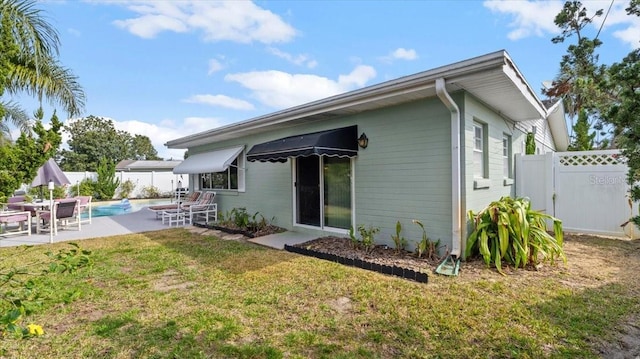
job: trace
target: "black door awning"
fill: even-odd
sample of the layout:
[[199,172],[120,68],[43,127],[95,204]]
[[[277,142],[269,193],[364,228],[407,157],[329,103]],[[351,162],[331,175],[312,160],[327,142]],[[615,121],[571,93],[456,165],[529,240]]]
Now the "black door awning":
[[356,156],[358,151],[357,138],[357,126],[352,126],[335,129],[293,136],[255,145],[251,149],[247,154],[247,161],[276,162],[284,162],[290,157],[304,157],[312,155],[322,155],[336,157],[352,157]]

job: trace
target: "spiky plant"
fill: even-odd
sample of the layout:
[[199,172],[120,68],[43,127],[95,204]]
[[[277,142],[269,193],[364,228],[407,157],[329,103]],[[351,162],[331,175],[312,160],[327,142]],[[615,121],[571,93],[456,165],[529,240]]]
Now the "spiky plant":
[[[532,210],[530,201],[525,198],[502,197],[499,201],[492,202],[489,206],[475,214],[469,210],[469,219],[474,225],[474,229],[467,239],[466,256],[481,255],[487,265],[494,264],[499,272],[504,274],[502,270],[502,260],[518,269],[530,265],[536,265],[547,261],[554,262],[556,258],[560,258],[566,263],[566,258],[563,248],[562,222],[557,218],[538,211]],[[546,229],[546,220],[553,220],[554,236],[550,235]]]

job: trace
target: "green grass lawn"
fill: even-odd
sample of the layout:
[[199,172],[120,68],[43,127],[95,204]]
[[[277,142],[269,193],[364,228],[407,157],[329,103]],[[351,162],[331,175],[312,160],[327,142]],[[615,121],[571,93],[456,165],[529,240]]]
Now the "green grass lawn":
[[[68,274],[55,274],[37,279],[34,284],[41,294],[29,306],[31,312],[24,323],[36,323],[44,327],[44,336],[18,340],[8,337],[0,340],[4,355],[9,358],[411,358],[597,357],[597,346],[611,340],[618,326],[640,310],[640,285],[638,275],[640,252],[634,242],[595,240],[566,244],[570,247],[568,267],[542,272],[519,271],[504,277],[489,268],[468,272],[463,264],[460,278],[432,276],[428,285],[259,246],[193,234],[181,228],[163,231],[82,241],[81,248],[92,250],[93,266]],[[44,252],[69,247],[64,244],[28,248],[1,248],[0,255],[3,268],[46,259]],[[606,267],[594,272],[581,269],[583,252]]]

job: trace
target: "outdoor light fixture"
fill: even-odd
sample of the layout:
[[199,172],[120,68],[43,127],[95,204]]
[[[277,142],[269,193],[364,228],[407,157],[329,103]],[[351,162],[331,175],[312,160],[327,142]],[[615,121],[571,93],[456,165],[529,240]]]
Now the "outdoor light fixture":
[[362,149],[367,148],[368,144],[368,138],[364,132],[363,132],[358,139],[358,144]]
[[52,191],[56,188],[55,187],[53,180],[49,180],[48,185],[48,190]]

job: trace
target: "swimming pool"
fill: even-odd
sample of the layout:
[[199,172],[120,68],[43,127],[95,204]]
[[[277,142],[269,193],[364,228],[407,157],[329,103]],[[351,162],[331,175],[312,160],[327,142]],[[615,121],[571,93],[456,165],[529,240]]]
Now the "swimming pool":
[[[125,202],[123,201],[96,202],[92,203],[92,217],[112,216],[125,214],[138,211],[143,208],[154,205],[171,204],[171,199],[133,199]],[[88,213],[83,213],[81,218],[88,218]]]

